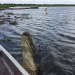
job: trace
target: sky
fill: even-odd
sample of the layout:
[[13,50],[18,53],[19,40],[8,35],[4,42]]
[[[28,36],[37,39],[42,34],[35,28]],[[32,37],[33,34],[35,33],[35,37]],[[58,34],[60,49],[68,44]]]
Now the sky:
[[75,4],[75,0],[0,0],[1,5],[2,4],[7,3],[9,3],[22,4]]

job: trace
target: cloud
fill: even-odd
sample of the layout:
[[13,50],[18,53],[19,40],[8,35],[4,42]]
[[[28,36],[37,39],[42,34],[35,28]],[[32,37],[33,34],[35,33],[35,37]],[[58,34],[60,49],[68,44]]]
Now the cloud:
[[75,0],[0,0],[0,3],[16,3],[19,4],[17,3],[28,4],[74,4],[75,2]]

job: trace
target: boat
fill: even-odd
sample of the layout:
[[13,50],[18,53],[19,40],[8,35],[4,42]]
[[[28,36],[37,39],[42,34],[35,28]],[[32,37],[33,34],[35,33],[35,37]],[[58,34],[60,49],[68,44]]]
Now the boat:
[[2,48],[4,47],[0,45],[0,75],[29,75],[29,73],[16,61],[9,53],[5,48]]
[[34,6],[32,7],[30,8],[32,9],[38,9],[40,7]]

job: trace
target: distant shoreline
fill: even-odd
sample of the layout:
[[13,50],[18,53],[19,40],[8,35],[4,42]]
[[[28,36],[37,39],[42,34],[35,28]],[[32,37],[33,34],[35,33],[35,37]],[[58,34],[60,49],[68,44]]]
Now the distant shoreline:
[[75,4],[0,4],[0,8],[6,8],[18,6],[33,6],[44,7],[47,6],[54,7],[58,6],[56,7],[61,6],[75,6]]

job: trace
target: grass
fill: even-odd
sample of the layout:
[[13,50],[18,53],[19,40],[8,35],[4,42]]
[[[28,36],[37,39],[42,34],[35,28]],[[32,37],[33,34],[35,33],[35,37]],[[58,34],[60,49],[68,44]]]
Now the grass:
[[6,42],[6,38],[2,38],[1,40],[0,38],[0,41]]
[[9,14],[8,17],[10,17]]
[[17,16],[14,16],[15,19]]
[[29,17],[25,17],[27,19],[31,19]]
[[0,8],[7,8],[15,6],[14,7],[17,5],[11,4],[0,4]]
[[14,14],[10,12],[11,13],[7,12],[7,15],[14,15]]
[[18,23],[15,21],[11,22],[8,22],[10,23],[8,24],[15,25]]
[[31,18],[32,20],[32,17]]
[[30,14],[23,14],[21,15],[25,17],[22,18],[28,19],[32,19],[32,16],[31,18],[27,16]]
[[32,17],[23,17],[26,19],[32,19]]
[[7,37],[7,40],[8,42],[11,41],[13,40],[9,37]]
[[21,14],[24,15],[30,15],[28,14]]
[[4,38],[0,39],[0,41],[4,42],[8,41],[8,42],[13,40],[9,37],[6,38]]
[[75,6],[75,4],[0,4],[0,8],[6,8],[18,6],[39,6],[37,7],[46,6]]

